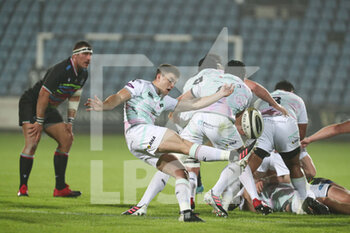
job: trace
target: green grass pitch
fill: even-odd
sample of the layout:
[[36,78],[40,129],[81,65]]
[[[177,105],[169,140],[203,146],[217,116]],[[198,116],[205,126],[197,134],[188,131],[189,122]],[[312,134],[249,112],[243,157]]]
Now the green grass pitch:
[[[42,137],[35,159],[33,168],[29,182],[29,198],[24,197],[18,198],[16,194],[18,189],[19,179],[18,175],[19,157],[24,141],[20,133],[0,133],[1,156],[0,169],[0,232],[153,232],[299,232],[350,232],[350,217],[343,215],[317,216],[300,216],[284,213],[276,213],[266,216],[235,210],[229,213],[229,217],[225,219],[216,217],[211,213],[211,208],[202,203],[203,195],[196,196],[200,203],[195,207],[206,223],[178,223],[178,208],[174,194],[173,181],[168,184],[161,197],[151,202],[146,217],[123,216],[119,214],[137,202],[133,198],[139,200],[147,185],[148,181],[155,169],[151,168],[143,169],[135,157],[129,153],[123,135],[104,135],[103,151],[90,151],[90,137],[86,135],[76,135],[70,155],[67,171],[67,183],[74,189],[82,191],[82,196],[76,199],[58,198],[52,198],[54,183],[53,154],[56,146],[54,141],[46,136]],[[329,178],[350,189],[350,147],[349,143],[324,142],[311,144],[308,150],[313,159],[317,169],[317,176]],[[206,191],[214,185],[225,163],[221,162],[203,163],[202,170],[202,178]],[[102,200],[92,199],[91,184],[95,187],[104,187],[100,192],[112,196],[109,202],[102,204],[97,204]],[[103,165],[99,171],[96,167],[100,164],[96,160],[102,161]],[[133,163],[141,168],[133,169]]]

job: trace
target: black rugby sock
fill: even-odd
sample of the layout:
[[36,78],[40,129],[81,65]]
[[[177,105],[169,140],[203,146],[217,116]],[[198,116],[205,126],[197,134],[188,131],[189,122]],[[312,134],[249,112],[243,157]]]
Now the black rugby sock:
[[24,183],[27,187],[28,186],[27,184],[29,177],[33,164],[34,155],[29,155],[22,153],[21,152],[20,159],[20,188]]
[[62,152],[57,149],[54,155],[54,163],[55,173],[56,185],[56,189],[60,190],[66,187],[65,180],[65,174],[68,158],[68,153]]

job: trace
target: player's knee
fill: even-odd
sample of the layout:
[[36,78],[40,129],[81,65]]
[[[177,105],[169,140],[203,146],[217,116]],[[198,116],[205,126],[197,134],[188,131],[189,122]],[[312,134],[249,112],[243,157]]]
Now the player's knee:
[[38,144],[39,143],[33,142],[29,142],[31,143],[26,143],[26,144],[23,151],[25,152],[23,153],[30,154],[31,154],[35,152],[37,148]]
[[180,146],[181,153],[186,154],[184,155],[188,155],[190,152],[191,146],[192,148],[193,143],[190,142],[184,139],[181,139],[181,148]]
[[266,157],[270,156],[270,153],[258,147],[254,150],[254,152],[255,154],[262,159],[264,159]]
[[175,174],[175,178],[177,179],[182,178],[188,180],[189,180],[189,175],[187,170],[185,169],[180,169],[176,171]]
[[65,148],[70,148],[73,142],[73,137],[72,135],[68,135],[62,139],[60,143],[61,146]]

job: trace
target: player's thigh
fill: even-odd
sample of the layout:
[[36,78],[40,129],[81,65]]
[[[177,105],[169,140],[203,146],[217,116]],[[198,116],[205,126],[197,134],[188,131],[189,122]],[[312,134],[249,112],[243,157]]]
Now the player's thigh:
[[232,121],[228,117],[218,114],[208,113],[203,115],[203,129],[204,133],[208,139],[212,142],[213,146],[217,148],[229,150],[232,149],[236,149],[243,146],[243,142],[236,127]]
[[281,120],[276,120],[275,123],[275,130],[274,137],[275,149],[279,152],[289,152],[295,150],[296,148],[300,147],[300,140],[299,131],[297,123],[293,118],[289,117],[287,118],[283,117],[277,117]]
[[140,124],[129,128],[125,134],[125,136],[128,148],[131,152],[138,152],[147,154],[153,156],[158,157],[160,156],[155,154],[168,128],[147,124]]
[[180,137],[175,131],[168,129],[167,129],[165,133],[157,150],[157,152],[162,153],[167,153],[172,152],[179,153],[188,154],[190,149],[193,144],[193,143]]
[[203,130],[203,121],[200,113],[195,113],[189,122],[180,134],[181,138],[185,139],[194,143],[201,144],[205,143],[204,142],[204,136],[205,138],[202,128]]
[[273,119],[268,118],[264,118],[264,128],[262,134],[257,140],[257,142],[256,147],[259,148],[268,153],[271,153],[274,149],[274,143],[275,125]]
[[330,185],[329,189],[328,190],[328,197],[329,197],[336,200],[340,202],[342,202],[350,204],[350,194],[349,190],[343,189],[333,185]]

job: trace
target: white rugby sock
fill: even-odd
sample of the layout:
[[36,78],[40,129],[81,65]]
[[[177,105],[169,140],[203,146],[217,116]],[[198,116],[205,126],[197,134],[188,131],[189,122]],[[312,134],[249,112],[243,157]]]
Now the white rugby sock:
[[230,152],[231,151],[228,151],[217,149],[213,147],[203,145],[193,144],[190,150],[189,156],[192,158],[194,158],[200,161],[225,161],[229,160]]
[[244,170],[240,176],[239,177],[239,178],[241,182],[244,186],[253,201],[255,198],[259,199],[253,176],[250,168],[249,165],[244,169]]
[[189,172],[189,178],[191,193],[191,199],[192,197],[194,201],[195,199],[196,194],[197,182],[197,176],[195,172]]
[[306,199],[307,195],[307,182],[305,176],[298,178],[291,178],[291,181],[296,190],[298,191],[301,200],[302,198],[302,200]]
[[236,178],[238,178],[240,170],[240,167],[235,163],[231,163],[224,168],[220,175],[219,179],[212,189],[214,195],[219,196],[223,193],[223,191],[233,183]]
[[140,201],[137,205],[138,206],[149,205],[149,204],[156,195],[163,190],[170,176],[160,171],[157,171],[154,175],[152,179]]
[[175,191],[176,197],[178,201],[180,209],[180,211],[188,210],[191,209],[190,204],[190,185],[188,180],[183,178],[179,178],[181,179],[176,179],[175,186]]

